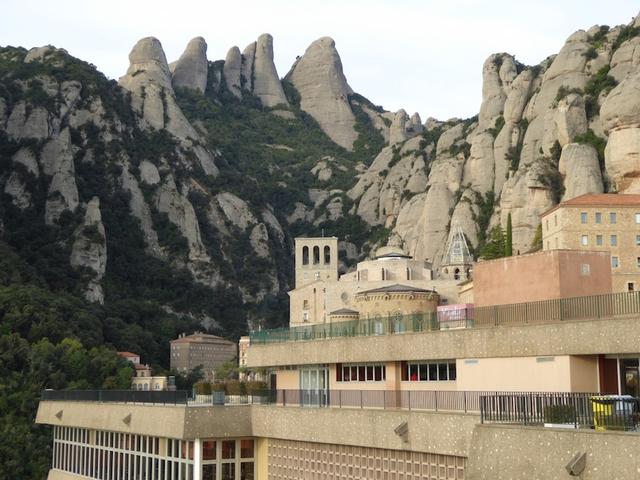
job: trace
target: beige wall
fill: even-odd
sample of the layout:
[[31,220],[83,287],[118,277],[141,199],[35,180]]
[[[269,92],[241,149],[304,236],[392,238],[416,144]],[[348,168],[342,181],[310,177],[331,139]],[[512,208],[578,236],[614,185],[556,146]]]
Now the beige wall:
[[[316,282],[289,292],[290,302],[290,326],[297,326],[328,322],[330,312],[344,308],[359,310],[355,299],[356,295],[360,292],[392,285],[399,283],[394,281],[359,281],[346,281]],[[405,285],[429,290],[436,289],[441,298],[451,304],[458,303],[458,291],[457,282],[450,280],[437,280],[423,281],[414,280],[401,282]],[[308,321],[303,322],[303,315],[306,310]],[[308,309],[304,309],[304,300],[308,301]]]
[[521,357],[501,358],[457,359],[457,372],[458,378],[457,385],[459,390],[480,391],[569,391],[571,387],[570,361],[568,356],[553,356],[549,357]]
[[[338,241],[336,237],[320,237],[316,238],[295,238],[295,282],[296,288],[298,288],[318,280],[327,281],[334,281],[338,279]],[[308,264],[303,264],[303,251],[306,247],[309,252],[309,260]],[[313,252],[316,247],[319,249],[319,263],[314,263],[314,256]],[[325,247],[328,247],[330,252],[330,261],[326,264],[324,252]]]
[[275,372],[276,374],[276,388],[283,390],[296,390],[300,389],[300,381],[299,370],[279,370]]
[[[474,267],[474,282],[473,293],[476,307],[528,302],[551,299],[607,293],[611,292],[610,260],[607,252],[552,250],[476,263]],[[583,265],[588,265],[588,271],[583,269]]]
[[[640,466],[638,455],[640,448],[640,436],[635,434],[610,432],[597,432],[583,429],[579,430],[483,424],[475,427],[471,442],[471,448],[467,463],[466,480],[508,480],[521,479],[568,480],[574,478],[584,480],[629,480],[639,478]],[[587,452],[586,469],[580,477],[570,477],[564,467],[577,452]]]
[[592,356],[570,356],[571,383],[570,390],[576,392],[596,392],[600,391],[598,366],[598,358],[596,354]]
[[[626,207],[561,206],[542,217],[543,250],[562,249],[583,250],[610,252],[611,256],[618,258],[619,264],[618,268],[611,268],[613,276],[613,292],[620,292],[627,291],[627,282],[634,283],[635,290],[640,290],[640,269],[637,260],[640,255],[640,247],[637,243],[636,236],[640,234],[640,225],[635,223],[635,214],[640,212],[640,205]],[[602,223],[595,223],[595,212],[601,213]],[[611,245],[611,234],[617,235],[617,245]],[[612,224],[609,216],[612,212],[616,213],[616,223]],[[581,220],[581,213],[587,213],[587,223],[583,224]],[[582,235],[587,235],[587,246],[582,245]],[[602,245],[597,244],[597,235],[602,235]]]
[[578,321],[510,326],[396,334],[364,337],[344,337],[332,339],[251,345],[248,354],[248,364],[253,367],[271,367],[295,364],[328,364],[337,362],[369,362],[458,358],[479,358],[558,355],[637,354],[640,343],[640,323],[637,316]]
[[377,316],[385,317],[397,314],[404,315],[415,313],[435,312],[439,301],[439,295],[435,293],[410,292],[412,293],[384,293],[360,294],[356,296],[356,309],[360,314],[360,318],[374,318]]

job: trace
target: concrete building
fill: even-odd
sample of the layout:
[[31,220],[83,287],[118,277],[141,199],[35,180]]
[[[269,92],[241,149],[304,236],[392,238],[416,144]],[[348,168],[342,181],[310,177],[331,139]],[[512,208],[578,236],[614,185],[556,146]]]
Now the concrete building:
[[202,366],[205,379],[210,380],[214,380],[214,370],[223,364],[237,358],[237,345],[233,342],[217,336],[197,332],[191,335],[182,335],[177,339],[171,341],[170,355],[170,363],[171,369],[186,373],[194,369],[199,366]]
[[614,292],[634,291],[640,289],[640,195],[624,194],[586,194],[561,203],[543,214],[541,218],[544,250],[562,249],[606,251],[610,252],[613,277],[613,288]]
[[554,250],[502,258],[474,263],[474,276],[473,299],[476,307],[517,303],[612,293],[612,278],[609,253],[602,251],[574,250]]
[[[453,328],[441,322],[436,310],[442,298],[439,289],[423,288],[399,277],[352,293],[351,307],[333,310],[328,321],[252,333],[245,357],[247,368],[270,370],[275,379],[275,392],[248,405],[197,405],[175,396],[158,401],[140,396],[133,401],[87,401],[87,392],[44,392],[35,421],[54,426],[51,480],[87,478],[173,480],[395,479],[464,480],[531,478],[558,479],[571,478],[565,467],[584,480],[637,478],[640,435],[630,430],[640,427],[637,412],[629,412],[616,431],[602,431],[618,414],[618,405],[610,403],[606,414],[594,407],[602,393],[621,393],[640,397],[640,293],[602,293],[607,283],[559,271],[588,263],[590,274],[607,276],[606,253],[556,251],[486,263],[486,272],[503,279],[481,285],[476,273],[485,266],[475,265],[475,288],[485,298],[517,299],[517,303],[474,307],[467,321]],[[532,272],[542,275],[549,268],[552,280],[542,293]],[[577,281],[581,297],[567,297],[564,283]],[[518,267],[526,270],[530,276],[515,278]],[[391,262],[388,251],[378,262]]]

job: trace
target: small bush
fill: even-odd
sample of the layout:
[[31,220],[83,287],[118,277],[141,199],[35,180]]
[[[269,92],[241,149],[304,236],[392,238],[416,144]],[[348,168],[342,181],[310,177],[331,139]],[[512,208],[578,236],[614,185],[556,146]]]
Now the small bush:
[[576,416],[576,412],[575,408],[571,405],[551,405],[545,407],[544,412],[544,417],[545,423],[555,423],[559,424],[566,423],[574,423]]

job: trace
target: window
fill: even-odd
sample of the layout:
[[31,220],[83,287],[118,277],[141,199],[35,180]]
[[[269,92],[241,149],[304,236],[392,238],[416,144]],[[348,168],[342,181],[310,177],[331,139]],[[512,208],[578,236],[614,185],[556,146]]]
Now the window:
[[318,265],[320,262],[320,250],[319,246],[314,246],[313,249],[313,263],[314,265]]
[[612,256],[611,259],[611,264],[612,268],[618,268],[619,266],[619,260],[617,256]]
[[303,300],[303,308],[304,310],[308,310],[309,308],[309,301],[307,300]]
[[640,213],[635,213],[635,222],[636,224],[640,224]]
[[554,215],[554,226],[557,226],[557,215],[558,214]]
[[303,312],[303,322],[308,322],[309,320],[309,313],[307,312]]
[[324,263],[326,264],[330,264],[331,262],[331,253],[330,248],[329,246],[325,246],[324,249]]
[[629,292],[633,292],[634,290],[634,283],[632,282],[628,282],[627,285],[627,289]]
[[587,246],[588,244],[588,236],[586,235],[582,235],[581,238],[581,245],[583,246]]
[[304,265],[308,265],[309,263],[309,247],[305,246],[304,246],[302,250],[302,264]]
[[636,246],[640,246],[640,235],[636,235]]
[[587,214],[586,212],[582,212],[581,215],[581,222],[582,224],[586,224],[587,222]]
[[596,212],[595,215],[595,222],[596,224],[600,224],[602,221],[602,216],[601,212]]
[[545,221],[546,225],[546,230],[550,229],[549,228],[549,224],[548,219]]
[[455,361],[449,361],[419,362],[403,362],[402,369],[402,381],[455,381],[457,377],[456,366]]
[[610,222],[611,224],[615,224],[617,220],[617,217],[615,212],[612,212],[608,215],[610,215]]
[[610,236],[610,245],[613,246],[617,246],[617,234],[616,236],[615,234]]
[[590,264],[589,264],[583,263],[585,264],[581,264],[581,275],[584,276],[588,276],[590,273]]
[[386,367],[382,364],[337,364],[336,371],[336,380],[339,382],[378,382],[386,380]]
[[598,246],[602,246],[603,244],[603,236],[601,235],[596,235],[596,245]]
[[640,268],[640,257],[637,257],[636,259],[637,267]]

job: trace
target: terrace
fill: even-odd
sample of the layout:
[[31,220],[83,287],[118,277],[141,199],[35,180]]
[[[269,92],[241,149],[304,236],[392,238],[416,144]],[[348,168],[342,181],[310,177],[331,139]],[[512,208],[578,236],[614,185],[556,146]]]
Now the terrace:
[[433,332],[446,330],[492,328],[503,326],[520,326],[571,321],[617,318],[640,314],[640,292],[630,292],[557,299],[515,304],[490,306],[461,310],[456,318],[440,315],[435,312],[430,312],[408,315],[380,316],[350,321],[265,330],[250,334],[252,345],[329,339],[350,337],[389,335],[393,334]]

